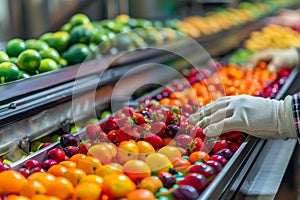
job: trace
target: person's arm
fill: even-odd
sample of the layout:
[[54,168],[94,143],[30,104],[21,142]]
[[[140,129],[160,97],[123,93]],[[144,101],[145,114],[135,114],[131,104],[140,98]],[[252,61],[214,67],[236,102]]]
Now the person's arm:
[[299,96],[288,96],[283,100],[277,100],[245,95],[239,95],[235,96],[231,96],[223,97],[212,103],[202,108],[196,113],[190,116],[190,123],[203,128],[204,134],[211,138],[227,132],[234,131],[241,131],[260,138],[273,139],[277,139],[298,138],[299,132],[299,125],[298,121],[294,122],[294,116],[298,120],[300,115],[299,111],[300,97]]
[[254,69],[260,61],[267,61],[268,63],[267,67],[269,71],[274,72],[276,73],[279,69],[288,67],[297,66],[299,65],[299,57],[300,49],[298,48],[292,48],[290,49],[270,49],[259,52],[252,57],[245,65],[246,70],[247,69]]
[[292,110],[294,121],[294,125],[298,138],[299,143],[300,141],[300,93],[299,93],[292,95]]

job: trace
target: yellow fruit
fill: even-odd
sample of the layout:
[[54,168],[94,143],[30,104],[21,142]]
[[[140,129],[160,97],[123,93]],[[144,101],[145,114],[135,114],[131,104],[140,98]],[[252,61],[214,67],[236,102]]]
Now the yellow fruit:
[[162,171],[168,171],[170,167],[171,169],[173,166],[168,158],[168,157],[163,154],[159,153],[152,153],[145,158],[145,162],[147,163],[150,168],[153,174],[154,173],[158,173]]

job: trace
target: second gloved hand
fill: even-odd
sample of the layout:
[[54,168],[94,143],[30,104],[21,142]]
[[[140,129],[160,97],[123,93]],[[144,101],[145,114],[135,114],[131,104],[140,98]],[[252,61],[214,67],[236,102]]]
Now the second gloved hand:
[[294,125],[294,121],[291,106],[291,96],[287,96],[284,101],[273,100],[245,95],[233,96],[223,97],[212,103],[202,108],[196,113],[190,116],[190,123],[194,124],[202,128],[207,136],[212,137],[220,135],[220,134],[232,131],[241,131],[257,137],[269,139],[286,138],[296,138],[297,136]]

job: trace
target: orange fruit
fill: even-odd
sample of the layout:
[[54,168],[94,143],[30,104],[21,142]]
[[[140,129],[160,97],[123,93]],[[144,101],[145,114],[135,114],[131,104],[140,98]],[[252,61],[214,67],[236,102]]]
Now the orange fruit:
[[136,142],[136,144],[138,148],[139,152],[138,157],[139,160],[145,160],[145,156],[146,158],[150,153],[154,153],[155,151],[154,147],[148,142],[146,141],[141,141],[143,140]]
[[101,176],[90,174],[92,175],[88,175],[83,177],[79,180],[79,183],[88,182],[92,182],[98,184],[99,187],[102,187],[103,182],[103,178]]
[[203,162],[209,160],[210,157],[209,154],[203,151],[195,151],[197,152],[193,152],[189,157],[188,160],[189,160],[191,164],[193,164],[198,161]]
[[16,171],[11,170],[7,170],[0,173],[0,193],[18,193],[23,186],[25,184],[28,182],[26,178],[20,173]]
[[77,154],[73,155],[70,159],[69,157],[69,161],[72,161],[76,163],[81,159],[87,157],[87,155],[79,153],[80,154]]
[[142,180],[140,183],[140,188],[146,189],[152,192],[153,193],[155,193],[159,191],[159,189],[163,187],[163,183],[162,182],[158,177],[154,176],[149,176],[151,177],[147,177],[143,179]]
[[37,172],[35,173],[34,173],[28,176],[27,180],[29,181],[31,180],[35,180],[39,182],[45,186],[46,190],[47,190],[49,184],[55,180],[56,178],[55,176],[49,173],[45,172]]
[[131,140],[127,141],[122,141],[118,146],[117,159],[119,163],[124,164],[126,161],[136,159],[138,158],[138,154],[139,150],[137,145],[135,141]]
[[176,171],[181,172],[185,172],[186,170],[191,164],[189,161],[181,157],[177,158],[172,162],[173,166],[176,170]]
[[86,157],[85,157],[81,159],[77,162],[77,168],[81,169],[87,174],[95,174],[96,169],[103,164],[101,162],[99,159],[89,156],[88,156]]
[[57,197],[52,195],[50,196],[51,195],[38,194],[33,196],[32,195],[31,200],[59,200],[61,199]]
[[70,198],[72,194],[74,189],[72,184],[67,178],[61,177],[57,177],[54,181],[50,182],[47,188],[46,194],[49,195],[51,195],[59,197],[61,199],[66,199]]
[[88,152],[87,153],[88,156],[92,156],[100,160],[102,162],[100,163],[106,164],[110,163],[115,157],[117,152],[116,148],[113,144],[109,143],[99,143],[101,144],[97,144],[89,148]]
[[46,193],[46,189],[44,185],[43,185],[39,182],[35,180],[31,180],[26,184],[24,184],[21,188],[19,192],[19,194],[27,197],[31,197],[37,194],[42,194]]
[[127,194],[126,196],[127,200],[156,200],[156,199],[153,193],[146,189],[139,189],[132,191],[128,193]]
[[168,158],[168,157],[163,154],[159,153],[153,153],[149,155],[145,158],[145,161],[148,165],[153,173],[158,173],[162,171],[168,171],[170,167],[171,169],[173,166]]
[[68,168],[62,165],[58,164],[59,165],[54,165],[49,168],[47,172],[57,177],[63,176],[65,172],[66,173],[68,170]]
[[82,169],[74,168],[70,168],[63,176],[69,180],[71,182],[73,186],[75,186],[79,183],[80,179],[86,176],[85,170],[84,172]]
[[110,174],[112,175],[108,175],[103,178],[103,187],[102,185],[103,194],[107,195],[110,198],[121,198],[126,196],[128,192],[132,191],[136,189],[136,187],[135,183],[131,181],[131,180],[128,176],[121,174]]
[[139,160],[128,160],[123,166],[123,170],[124,174],[128,176],[131,180],[135,182],[151,175],[151,170],[149,166],[143,161]]
[[9,194],[11,195],[7,195],[5,199],[8,200],[30,200],[28,197],[24,196],[20,195],[22,196],[14,194]]
[[75,200],[99,200],[101,195],[102,190],[97,183],[91,182],[81,182],[75,187],[74,192],[72,196],[72,199]]
[[123,174],[123,166],[120,171],[120,168],[117,168],[108,164],[105,165],[99,166],[96,170],[95,174],[101,176],[101,177],[105,177],[106,175],[113,174]]
[[69,169],[70,168],[76,168],[77,164],[76,162],[68,160],[64,161],[63,161],[58,164],[61,165],[62,165]]
[[173,146],[165,146],[158,150],[158,153],[162,153],[163,154],[172,162],[177,158],[181,157],[181,152],[177,147]]

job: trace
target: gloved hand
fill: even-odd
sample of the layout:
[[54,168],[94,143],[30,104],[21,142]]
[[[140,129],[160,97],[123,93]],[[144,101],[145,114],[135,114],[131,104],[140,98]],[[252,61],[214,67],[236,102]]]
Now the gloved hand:
[[299,57],[297,52],[296,49],[282,49],[284,50],[278,49],[269,49],[260,52],[253,56],[244,66],[248,69],[254,69],[260,61],[267,61],[269,62],[267,67],[269,71],[276,73],[280,68],[295,66],[299,64]]
[[204,134],[210,137],[218,136],[220,134],[232,131],[241,131],[257,137],[268,139],[276,139],[297,138],[296,130],[294,124],[294,120],[291,105],[291,96],[287,96],[284,101],[280,99],[280,101],[245,95],[222,97],[202,108],[196,113],[190,116],[190,123],[203,128]]

